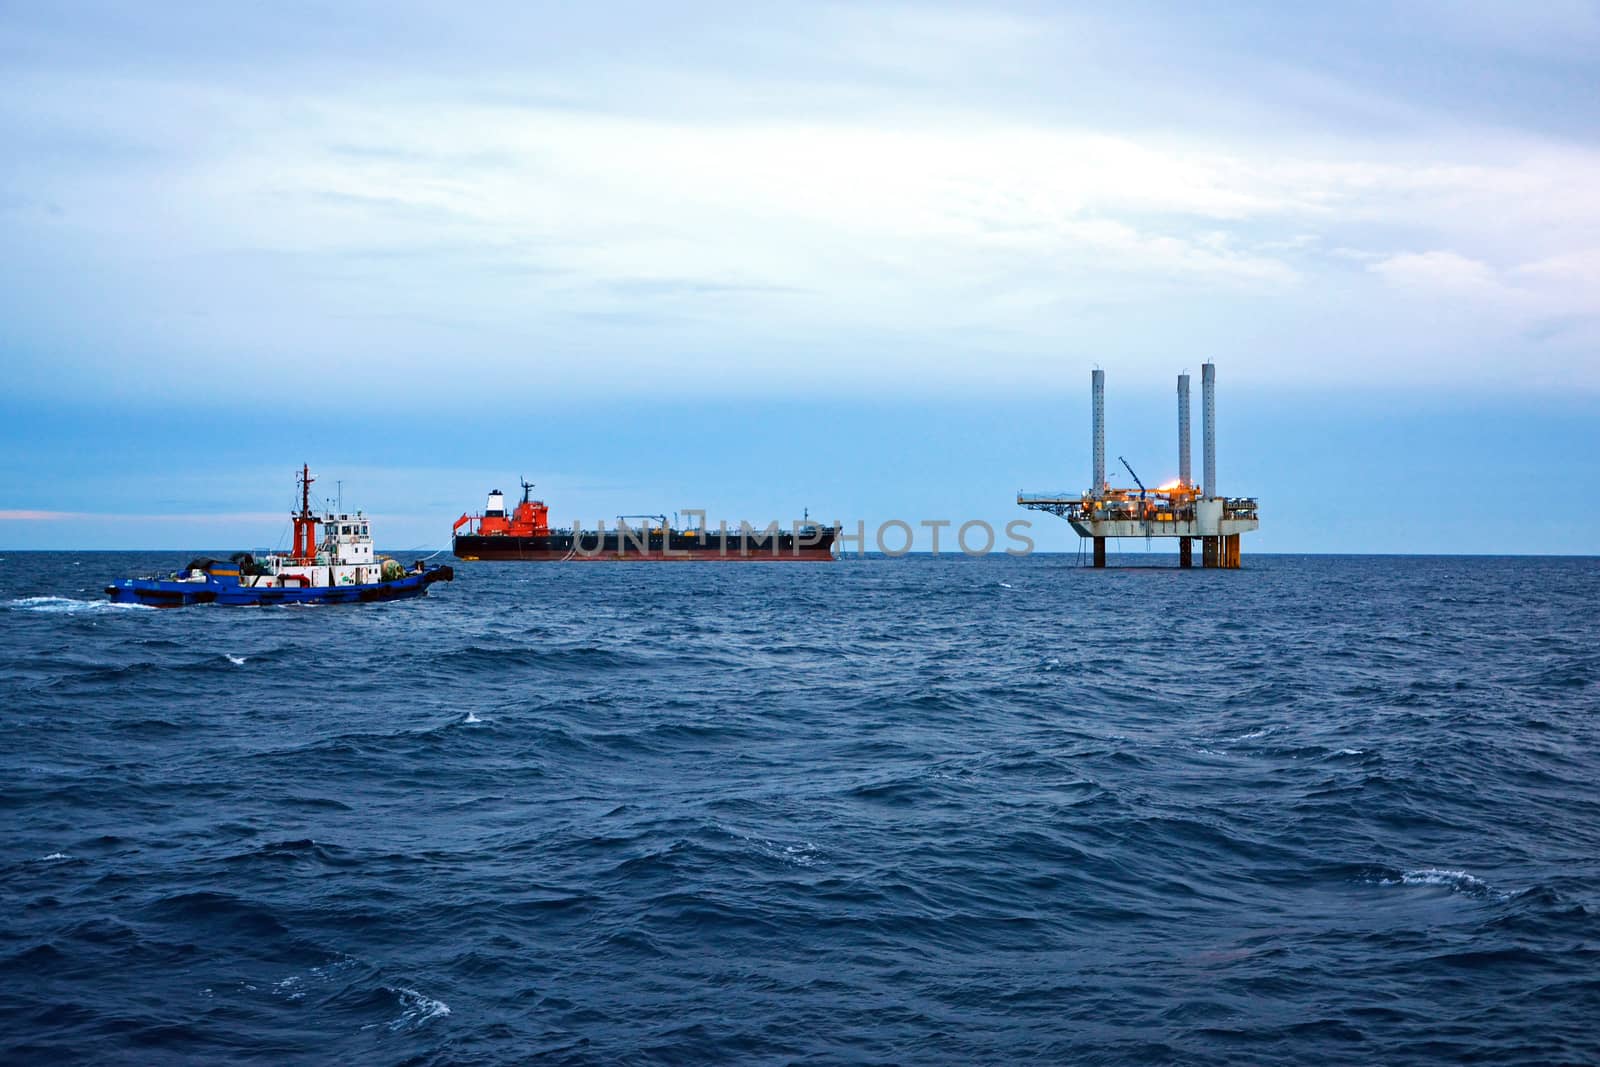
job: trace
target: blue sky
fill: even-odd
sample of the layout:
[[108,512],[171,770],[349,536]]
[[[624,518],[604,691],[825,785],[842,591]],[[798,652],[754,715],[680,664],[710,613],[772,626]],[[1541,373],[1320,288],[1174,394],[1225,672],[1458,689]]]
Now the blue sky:
[[[1172,377],[1210,357],[1219,364],[1222,488],[1263,498],[1259,551],[1600,552],[1580,505],[1600,490],[1600,14],[1592,3],[1400,5],[1058,5],[479,5],[242,6],[5,3],[0,28],[0,336],[9,385],[0,401],[0,547],[222,547],[273,543],[302,460],[377,516],[391,545],[441,544],[451,519],[521,473],[537,481],[561,521],[691,506],[760,521],[804,507],[843,519],[1014,518],[1016,489],[1082,489],[1088,480],[1088,369],[1108,370],[1112,450],[1160,481],[1173,474]],[[1071,548],[1065,528],[1039,521],[1042,547]]]

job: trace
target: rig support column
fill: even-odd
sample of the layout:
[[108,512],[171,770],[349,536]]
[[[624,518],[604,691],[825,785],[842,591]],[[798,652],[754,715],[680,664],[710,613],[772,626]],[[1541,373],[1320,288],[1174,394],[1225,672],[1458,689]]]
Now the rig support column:
[[1093,567],[1102,569],[1106,567],[1106,539],[1103,537],[1093,537]]
[[1177,384],[1178,412],[1178,449],[1179,469],[1178,473],[1180,485],[1187,487],[1193,484],[1191,478],[1190,391],[1190,376],[1186,373],[1178,375]]
[[1188,537],[1181,537],[1179,540],[1179,566],[1182,568],[1192,568],[1193,564],[1192,555],[1192,540]]
[[1214,536],[1206,536],[1201,538],[1202,544],[1202,563],[1204,568],[1213,569],[1221,566],[1219,548],[1220,537]]
[[1103,494],[1106,482],[1105,457],[1104,395],[1105,383],[1104,370],[1094,369],[1092,373],[1092,446],[1093,468],[1091,494],[1098,499]]
[[1207,498],[1220,496],[1216,482],[1215,415],[1215,365],[1207,361],[1202,365],[1203,477],[1202,491]]

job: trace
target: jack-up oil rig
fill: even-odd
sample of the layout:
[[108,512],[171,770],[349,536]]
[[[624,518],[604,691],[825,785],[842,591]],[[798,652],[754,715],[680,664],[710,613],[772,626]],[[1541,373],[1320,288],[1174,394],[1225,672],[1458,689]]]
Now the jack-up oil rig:
[[1215,366],[1209,362],[1202,365],[1203,482],[1196,485],[1190,475],[1190,375],[1181,373],[1177,378],[1179,471],[1177,479],[1154,489],[1146,488],[1126,460],[1119,457],[1138,489],[1112,488],[1107,481],[1105,457],[1104,370],[1092,370],[1092,422],[1093,488],[1077,497],[1018,493],[1017,504],[1066,518],[1080,537],[1093,540],[1093,567],[1105,568],[1107,537],[1177,537],[1180,567],[1193,567],[1192,543],[1201,541],[1203,567],[1233,569],[1241,567],[1240,537],[1259,527],[1256,498],[1222,496],[1217,492],[1215,438]]

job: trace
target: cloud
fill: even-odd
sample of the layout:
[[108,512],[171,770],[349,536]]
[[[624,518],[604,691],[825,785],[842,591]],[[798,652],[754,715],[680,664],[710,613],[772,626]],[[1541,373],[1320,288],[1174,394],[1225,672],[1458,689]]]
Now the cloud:
[[[1016,9],[824,6],[795,11],[663,19],[641,8],[638,34],[572,14],[541,25],[511,10],[498,33],[412,9],[383,14],[381,34],[354,48],[368,12],[352,8],[330,31],[354,51],[291,47],[281,28],[247,23],[188,64],[165,63],[186,38],[157,20],[127,49],[110,25],[36,16],[17,31],[84,44],[19,64],[0,121],[15,147],[0,196],[0,237],[14,253],[0,272],[0,317],[20,358],[16,387],[149,395],[212,372],[304,378],[336,367],[346,380],[432,381],[426,400],[391,388],[388,403],[468,403],[482,381],[515,391],[764,389],[1032,382],[1055,372],[1063,351],[1140,360],[1182,347],[1227,353],[1264,378],[1302,373],[1277,354],[1297,333],[1328,352],[1374,352],[1413,332],[1485,349],[1502,343],[1554,368],[1574,362],[1573,336],[1538,324],[1592,314],[1591,256],[1600,239],[1600,148],[1489,107],[1490,92],[1464,88],[1480,109],[1436,107],[1426,77],[1364,67],[1401,46],[1327,16],[1310,28],[1269,15],[1056,14]],[[1443,336],[1417,302],[1476,294],[1503,312],[1494,332]],[[1419,381],[1463,370],[1431,341],[1398,356]],[[1532,55],[1562,25],[1583,33],[1578,12],[1521,34],[1515,56]],[[1447,38],[1474,58],[1495,52],[1494,34],[1468,28]],[[1261,31],[1305,45],[1289,72]],[[1443,79],[1454,67],[1417,59]]]
[[1450,251],[1431,251],[1422,253],[1405,253],[1392,256],[1369,265],[1368,269],[1389,283],[1400,287],[1450,293],[1472,293],[1497,292],[1501,288],[1493,270],[1488,264]]
[[1501,267],[1451,251],[1437,250],[1420,253],[1398,253],[1368,264],[1367,268],[1396,290],[1430,299],[1456,302],[1467,317],[1478,321],[1498,314],[1528,337],[1553,341],[1572,334],[1572,326],[1600,316],[1600,251],[1587,250]]
[[1523,279],[1563,286],[1574,286],[1593,293],[1600,290],[1600,247],[1580,249],[1522,264],[1514,268],[1514,274]]

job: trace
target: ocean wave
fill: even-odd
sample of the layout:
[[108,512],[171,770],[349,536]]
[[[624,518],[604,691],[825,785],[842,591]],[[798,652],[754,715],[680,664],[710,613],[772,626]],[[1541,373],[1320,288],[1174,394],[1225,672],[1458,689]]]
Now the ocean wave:
[[268,861],[286,864],[311,864],[328,867],[348,866],[355,861],[346,850],[308,838],[267,842],[254,849],[226,857],[226,863],[244,863],[256,861]]
[[495,672],[517,668],[536,667],[566,672],[573,671],[583,672],[620,670],[642,662],[642,657],[636,653],[594,645],[570,647],[490,646],[479,644],[469,645],[440,653],[432,659],[436,669],[455,672]]
[[289,932],[273,911],[249,899],[213,890],[196,890],[167,895],[146,905],[142,912],[150,920],[178,923],[197,932],[207,930],[249,939],[282,937]]

